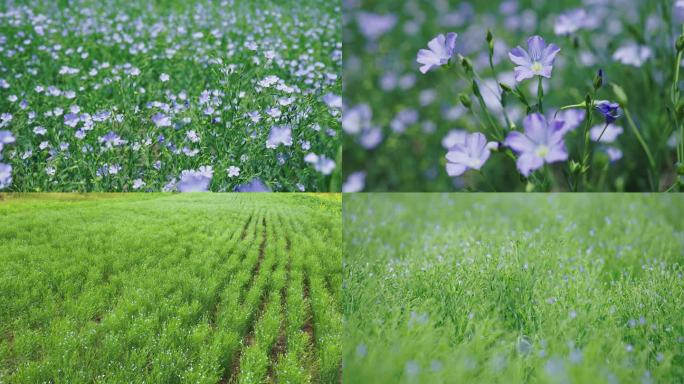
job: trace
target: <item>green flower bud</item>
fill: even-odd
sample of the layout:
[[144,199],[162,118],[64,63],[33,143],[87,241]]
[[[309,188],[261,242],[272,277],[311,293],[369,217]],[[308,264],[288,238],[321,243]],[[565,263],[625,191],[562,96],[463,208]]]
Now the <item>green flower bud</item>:
[[623,88],[614,83],[611,83],[612,88],[617,100],[619,104],[623,106],[627,105],[628,101],[628,98]]
[[675,47],[676,47],[677,52],[680,52],[684,50],[684,34],[681,34],[676,41]]
[[479,87],[479,86],[475,80],[473,80],[472,83],[472,90],[475,96],[479,97],[477,98],[481,97],[481,93]]
[[462,92],[459,96],[460,101],[463,106],[468,109],[471,109],[472,105],[472,103],[469,96],[463,93]]

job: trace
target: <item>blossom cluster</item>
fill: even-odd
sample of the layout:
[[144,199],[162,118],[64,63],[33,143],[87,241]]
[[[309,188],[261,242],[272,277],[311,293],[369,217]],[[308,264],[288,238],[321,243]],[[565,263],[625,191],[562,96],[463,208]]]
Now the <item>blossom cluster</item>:
[[199,1],[191,7],[178,7],[160,12],[140,12],[132,2],[112,8],[96,2],[73,1],[63,13],[55,11],[56,4],[7,4],[7,10],[0,14],[0,132],[6,132],[1,145],[14,144],[3,155],[0,184],[6,189],[20,191],[122,191],[197,190],[230,191],[257,183],[270,190],[326,190],[334,186],[340,145],[342,48],[339,33],[340,6],[315,0],[290,8],[271,3],[266,9],[256,10],[249,2]]

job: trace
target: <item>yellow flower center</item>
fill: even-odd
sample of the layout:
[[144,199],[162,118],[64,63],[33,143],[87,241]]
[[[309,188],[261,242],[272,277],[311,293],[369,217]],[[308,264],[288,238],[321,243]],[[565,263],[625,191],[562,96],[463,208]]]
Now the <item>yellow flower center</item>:
[[549,149],[548,147],[544,145],[540,145],[537,149],[536,152],[537,156],[541,158],[545,158],[547,155],[549,151]]
[[534,62],[531,67],[531,70],[535,72],[541,72],[543,68],[542,64],[538,62]]

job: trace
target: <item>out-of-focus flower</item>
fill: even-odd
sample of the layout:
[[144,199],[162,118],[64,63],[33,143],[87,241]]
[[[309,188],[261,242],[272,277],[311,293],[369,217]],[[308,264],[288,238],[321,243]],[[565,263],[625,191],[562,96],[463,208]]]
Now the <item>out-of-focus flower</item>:
[[213,170],[211,166],[204,166],[197,170],[186,170],[182,171],[180,179],[177,185],[178,192],[207,192],[213,175]]
[[170,118],[166,115],[160,112],[159,112],[154,115],[153,115],[151,119],[155,126],[159,128],[171,126],[171,122]]
[[612,124],[606,125],[597,125],[591,128],[590,133],[591,140],[602,143],[613,143],[617,138],[617,137],[623,133],[623,128],[619,126]]
[[395,26],[397,22],[397,16],[390,14],[383,15],[367,12],[359,12],[356,17],[356,20],[360,31],[368,40],[376,40]]
[[562,129],[563,134],[564,134],[577,128],[586,117],[586,111],[581,109],[567,109],[569,110],[560,111],[557,115],[556,119],[564,122]]
[[327,94],[323,96],[323,101],[331,108],[337,109],[341,109],[342,107],[342,97],[338,95],[336,95],[332,93]]
[[364,189],[365,185],[366,171],[358,171],[350,174],[345,181],[342,186],[342,193],[351,193],[360,192]]
[[585,27],[587,16],[585,9],[575,9],[566,12],[558,16],[555,22],[554,27],[554,31],[556,35],[568,35],[572,34]]
[[609,158],[610,162],[614,162],[619,160],[623,157],[623,153],[620,149],[613,147],[606,147],[605,151]]
[[452,57],[454,50],[457,37],[456,33],[451,32],[444,35],[445,34],[440,34],[428,42],[428,49],[419,49],[416,60],[421,65],[420,70],[423,74],[427,73],[430,69],[447,64]]
[[617,49],[613,55],[613,60],[617,61],[623,64],[637,67],[641,67],[645,61],[649,59],[652,55],[652,51],[650,47],[646,46],[640,46],[636,44],[630,44],[628,45],[624,45]]
[[367,104],[359,104],[344,111],[342,119],[342,127],[345,132],[352,135],[360,133],[364,129],[369,127],[372,117],[372,111]]
[[235,166],[231,166],[225,171],[227,171],[228,177],[234,177],[239,176],[240,172],[240,168]]
[[271,191],[259,178],[255,178],[245,184],[240,185],[235,187],[234,192],[271,192]]
[[318,155],[314,153],[309,153],[304,157],[304,161],[308,163],[313,164],[315,170],[320,173],[324,175],[328,175],[332,173],[336,166],[335,161],[330,159],[323,155]]
[[12,182],[12,166],[9,164],[0,163],[0,189],[4,189],[10,186]]
[[525,133],[515,131],[508,134],[505,140],[505,145],[509,147],[519,155],[517,162],[517,167],[521,174],[528,177],[532,171],[540,168],[546,163],[552,163],[567,160],[568,156],[563,138],[565,132],[563,129],[564,122],[557,120],[552,121],[549,123],[544,116],[538,113],[534,113],[526,117],[523,122]]
[[126,141],[121,139],[119,135],[112,131],[110,131],[110,132],[103,136],[99,138],[100,143],[104,144],[106,148],[111,148],[115,146],[119,146],[124,144],[128,142]]
[[448,150],[454,146],[458,144],[463,145],[465,142],[467,135],[468,137],[468,132],[464,130],[458,130],[454,129],[449,131],[446,136],[442,139],[441,143],[444,148]]
[[270,131],[269,136],[266,143],[266,148],[273,149],[277,148],[281,144],[285,146],[292,146],[292,132],[290,126],[273,126]]
[[556,56],[561,49],[555,44],[551,44],[547,45],[542,37],[538,36],[532,36],[527,40],[528,52],[519,46],[513,49],[509,53],[509,58],[516,64],[515,71],[516,81],[520,82],[524,80],[539,76],[550,78],[552,73],[553,65]]
[[11,131],[3,130],[1,131],[0,132],[0,152],[2,152],[4,145],[14,143],[16,139],[13,135]]
[[147,184],[141,179],[135,179],[133,182],[132,188],[135,190],[137,190],[145,186]]
[[490,151],[499,145],[495,142],[487,142],[486,138],[483,133],[476,132],[466,136],[464,144],[456,144],[450,148],[446,156],[448,161],[446,169],[449,176],[461,176],[466,170],[471,169],[479,170],[484,164],[490,156]]

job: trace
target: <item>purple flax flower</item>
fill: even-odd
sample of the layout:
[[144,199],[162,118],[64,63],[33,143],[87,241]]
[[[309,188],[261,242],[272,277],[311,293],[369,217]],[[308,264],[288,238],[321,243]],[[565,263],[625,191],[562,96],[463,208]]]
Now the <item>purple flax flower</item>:
[[240,185],[235,187],[234,192],[271,192],[269,188],[258,178],[255,178],[245,184]]
[[563,139],[563,135],[567,132],[563,129],[564,121],[556,120],[548,122],[544,116],[538,113],[535,113],[526,117],[523,122],[525,133],[515,131],[510,133],[505,140],[505,144],[516,152],[519,156],[517,163],[517,167],[521,174],[528,177],[532,171],[540,168],[546,163],[558,162],[567,160],[568,156]]
[[623,154],[621,150],[617,148],[612,147],[608,147],[604,150],[608,156],[611,163],[615,162],[619,160],[623,157]]
[[509,58],[516,64],[515,71],[516,81],[520,82],[524,80],[539,76],[550,78],[552,72],[554,60],[560,49],[556,44],[550,44],[547,46],[543,38],[539,36],[532,36],[527,40],[528,52],[519,46],[513,49],[509,53]]
[[179,181],[177,187],[180,192],[207,192],[214,172],[210,167],[200,167],[200,170],[183,170]]
[[360,192],[364,189],[365,185],[366,171],[358,171],[350,174],[347,178],[342,187],[342,192],[347,193],[351,193]]
[[463,144],[455,144],[449,151],[446,156],[448,161],[446,169],[449,176],[461,176],[466,170],[471,169],[479,170],[484,164],[490,156],[490,151],[498,146],[498,143],[494,142],[487,143],[486,137],[481,133],[478,132],[467,135]]
[[574,33],[586,26],[587,15],[585,9],[574,9],[560,15],[556,20],[554,27],[554,31],[556,35],[569,35]]
[[646,61],[651,58],[653,53],[650,47],[646,46],[642,46],[635,44],[628,44],[621,47],[617,49],[613,55],[613,60],[617,61],[623,64],[637,67],[641,67],[644,63]]
[[292,136],[291,127],[287,126],[273,126],[270,131],[269,136],[266,143],[266,148],[271,149],[275,149],[281,144],[288,146],[292,146]]
[[3,130],[1,131],[0,132],[0,152],[2,151],[5,144],[9,144],[14,143],[16,139],[13,135],[11,131]]
[[584,119],[586,115],[586,111],[581,109],[569,109],[564,111],[560,111],[557,115],[557,120],[561,120],[565,123],[562,128],[563,134],[572,131],[578,127]]
[[158,128],[171,126],[171,121],[169,117],[160,112],[151,117],[152,122],[158,127]]
[[618,103],[612,103],[608,101],[604,100],[596,102],[595,108],[603,115],[607,124],[610,124],[617,120],[621,115],[620,107]]
[[108,148],[112,148],[112,147],[121,145],[126,143],[126,141],[121,139],[119,135],[112,131],[110,131],[110,132],[103,136],[99,138],[99,141],[103,144]]
[[448,150],[454,146],[454,145],[459,144],[463,145],[468,135],[468,131],[453,129],[448,132],[446,136],[442,139],[441,143],[444,148]]
[[74,127],[78,124],[80,120],[80,116],[76,113],[69,113],[64,115],[64,122],[67,126]]
[[0,163],[0,189],[2,189],[6,188],[10,186],[12,181],[12,167],[10,164],[6,164]]
[[395,26],[398,18],[392,14],[378,14],[366,12],[359,12],[357,15],[357,22],[359,29],[366,38],[370,40],[376,40]]
[[323,155],[318,155],[312,152],[303,157],[305,162],[313,164],[316,171],[321,173],[324,175],[328,175],[332,173],[336,166],[335,161]]
[[440,34],[430,41],[428,45],[429,50],[425,49],[420,49],[418,52],[416,61],[421,65],[420,70],[423,74],[427,73],[430,69],[447,64],[453,55],[457,34],[452,32],[445,34]]

